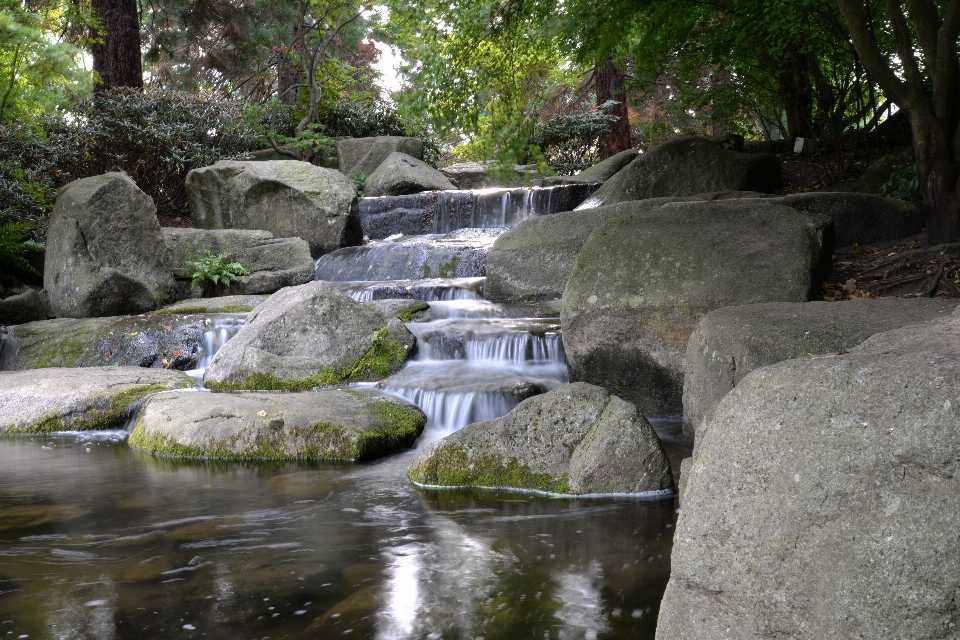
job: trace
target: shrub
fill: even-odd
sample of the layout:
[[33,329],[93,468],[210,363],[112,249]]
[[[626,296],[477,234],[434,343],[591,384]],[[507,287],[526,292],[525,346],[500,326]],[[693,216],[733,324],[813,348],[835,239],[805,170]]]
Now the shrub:
[[26,256],[31,253],[39,253],[43,251],[44,246],[28,237],[30,225],[23,223],[6,223],[0,225],[0,296],[4,295],[9,289],[17,288],[24,285],[24,279],[39,277],[40,273],[31,265]]
[[889,179],[882,187],[883,193],[890,198],[911,201],[918,203],[922,201],[922,195],[919,188],[919,180],[913,155],[911,150],[906,150],[897,156],[894,166],[894,170]]
[[249,275],[249,269],[238,261],[233,260],[229,254],[214,255],[208,250],[202,255],[194,255],[192,260],[187,260],[185,264],[192,280],[191,287],[201,287],[206,295],[213,295],[228,288],[233,279],[240,276]]
[[599,145],[601,137],[609,131],[610,125],[619,118],[611,113],[617,102],[609,101],[598,107],[593,107],[588,111],[566,115],[555,115],[536,125],[531,142],[538,146],[551,169],[562,175],[572,175],[595,164],[599,158]]

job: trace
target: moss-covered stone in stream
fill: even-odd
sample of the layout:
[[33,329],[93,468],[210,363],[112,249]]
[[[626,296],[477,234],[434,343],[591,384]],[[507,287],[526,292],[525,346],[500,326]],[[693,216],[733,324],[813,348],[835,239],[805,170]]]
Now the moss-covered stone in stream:
[[[80,416],[69,420],[60,415],[50,414],[28,425],[21,427],[12,424],[0,426],[0,432],[28,434],[33,433],[48,433],[66,431],[102,430],[120,427],[130,418],[130,406],[151,394],[171,390],[169,385],[147,384],[129,387],[115,393],[98,396],[90,399],[90,408]],[[180,388],[192,387],[192,380],[184,374],[184,382]]]
[[557,477],[544,473],[533,473],[529,467],[520,464],[516,457],[506,461],[497,455],[471,456],[465,448],[456,444],[440,444],[424,462],[418,466],[411,465],[408,471],[408,477],[416,484],[451,487],[466,486],[482,488],[512,488],[532,490],[558,494],[569,494],[569,479],[567,474]]
[[281,378],[271,373],[254,372],[245,374],[238,379],[212,380],[204,380],[204,387],[216,391],[263,390],[299,391],[325,386],[364,381],[380,380],[390,375],[404,362],[407,354],[402,344],[394,340],[387,339],[370,347],[363,355],[356,359],[349,365],[339,370],[329,367],[323,368],[312,376],[303,378]]
[[456,255],[447,262],[442,264],[439,268],[439,277],[444,278],[449,278],[454,277],[459,263],[460,255]]
[[217,313],[247,313],[252,311],[254,307],[250,305],[246,305],[238,304],[219,307],[212,311],[209,305],[197,305],[188,306],[180,306],[169,308],[160,309],[152,313],[160,315],[167,314],[194,314]]

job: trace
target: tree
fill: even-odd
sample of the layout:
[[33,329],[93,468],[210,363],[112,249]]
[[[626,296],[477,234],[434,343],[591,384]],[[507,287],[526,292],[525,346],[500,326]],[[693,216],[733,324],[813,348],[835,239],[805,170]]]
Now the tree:
[[[921,191],[924,198],[923,209],[930,243],[952,243],[960,240],[960,199],[958,195],[960,172],[960,65],[958,61],[957,40],[960,33],[960,0],[937,2],[933,0],[885,0],[886,20],[882,19],[860,0],[839,0],[839,5],[854,45],[869,73],[874,77],[890,100],[906,113],[912,129],[914,154]],[[886,28],[893,32],[896,51],[882,51],[877,32]]]
[[616,120],[611,123],[609,132],[602,137],[600,159],[605,159],[632,147],[624,72],[612,59],[608,59],[595,69],[596,103],[598,107],[614,100],[617,104],[613,111]]
[[142,89],[143,85],[139,13],[136,0],[92,0],[92,6],[99,20],[91,49],[93,60],[93,70],[98,74],[101,81],[96,87],[97,91],[119,87]]

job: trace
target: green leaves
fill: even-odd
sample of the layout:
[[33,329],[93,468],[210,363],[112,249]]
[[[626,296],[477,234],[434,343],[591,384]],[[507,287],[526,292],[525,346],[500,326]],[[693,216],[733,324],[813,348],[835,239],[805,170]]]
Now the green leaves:
[[249,269],[238,261],[233,260],[231,256],[226,253],[214,255],[209,251],[205,251],[203,255],[194,255],[192,260],[185,261],[185,265],[192,279],[191,286],[195,287],[199,286],[204,289],[206,293],[213,293],[227,289],[233,279],[240,276],[249,275]]
[[23,223],[0,224],[0,295],[4,294],[8,289],[24,285],[23,279],[32,276],[37,277],[41,275],[28,261],[25,256],[32,253],[40,253],[45,249],[42,244],[29,239],[30,225]]

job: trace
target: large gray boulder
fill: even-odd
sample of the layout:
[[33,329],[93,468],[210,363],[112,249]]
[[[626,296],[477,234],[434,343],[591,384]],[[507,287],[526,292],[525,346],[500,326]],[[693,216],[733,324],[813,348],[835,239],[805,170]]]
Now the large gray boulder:
[[190,171],[185,180],[192,220],[195,226],[204,229],[244,229],[268,231],[278,238],[298,237],[306,240],[314,257],[341,247],[360,244],[362,237],[355,185],[341,173],[298,161],[266,161],[262,162],[222,161],[211,166]]
[[720,403],[700,443],[688,478],[674,540],[671,576],[660,609],[657,638],[904,638],[956,638],[960,614],[956,602],[960,584],[960,474],[956,473],[960,452],[960,316],[948,319],[877,334],[847,354],[833,358],[790,360],[755,370]]
[[340,172],[346,176],[353,176],[358,174],[365,178],[373,173],[382,162],[391,154],[395,152],[400,152],[421,160],[423,156],[423,143],[420,138],[396,136],[380,136],[364,138],[347,138],[339,140],[337,144],[338,163]]
[[636,149],[627,149],[588,168],[574,176],[557,176],[544,178],[541,183],[546,186],[564,184],[591,183],[604,183],[637,158],[641,153]]
[[881,298],[877,299],[860,299],[842,302],[772,303],[721,308],[706,315],[693,332],[688,343],[684,370],[683,407],[684,433],[690,437],[699,436],[699,428],[719,402],[754,369],[793,358],[830,356],[853,348],[874,334],[912,324],[921,323],[950,315],[957,304],[956,300]]
[[400,152],[393,152],[367,177],[364,186],[364,197],[392,196],[412,194],[427,191],[435,191],[452,190],[456,188],[445,175],[418,159]]
[[794,194],[771,200],[777,203],[805,212],[826,215],[834,220],[835,230],[835,247],[846,247],[856,243],[875,243],[904,238],[921,232],[925,224],[922,216],[913,204],[904,201],[868,194],[827,192]]
[[217,292],[229,295],[246,295],[272,293],[284,287],[305,284],[313,280],[313,261],[308,243],[300,238],[275,238],[267,231],[224,229],[214,230],[179,228],[169,228],[162,230],[177,281],[177,298],[202,297],[205,293],[202,287],[191,287],[192,271],[185,263],[209,252],[214,255],[226,254],[243,264],[251,274],[232,279],[229,287]]
[[26,371],[0,372],[0,433],[43,433],[71,430],[109,429],[122,427],[132,414],[132,405],[149,394],[166,390],[193,387],[193,381],[182,372],[132,367],[99,367],[86,369],[64,368],[42,369]]
[[44,287],[47,293],[50,311],[54,316],[80,318],[137,313],[157,308],[173,294],[174,284],[166,252],[157,249],[164,244],[154,202],[124,173],[108,173],[71,182],[61,189],[48,227],[44,269]]
[[315,392],[279,395],[274,393],[224,394],[181,392],[155,395],[144,402],[129,439],[131,447],[159,455],[178,457],[245,459],[255,458],[286,459],[368,460],[411,447],[426,423],[425,415],[414,406],[392,399],[375,389],[328,389]]
[[282,289],[252,311],[243,328],[219,350],[205,371],[204,386],[216,390],[300,390],[349,382],[381,380],[400,368],[415,344],[415,339],[397,318],[386,318],[374,309],[357,302],[327,283],[319,281],[304,285]]
[[48,317],[46,292],[30,287],[26,287],[5,298],[0,299],[0,325],[17,324],[46,319]]
[[763,154],[750,154],[727,150],[705,138],[689,136],[669,141],[638,157],[606,182],[578,208],[585,209],[629,201],[660,197],[685,196],[718,191],[752,191],[770,193],[781,187],[782,183],[779,161],[775,156]]
[[266,300],[270,296],[264,295],[235,295],[210,298],[182,300],[176,303],[157,310],[155,314],[200,314],[223,313],[233,314],[238,313],[247,313]]
[[562,297],[561,314],[570,379],[601,385],[636,405],[643,415],[681,415],[682,409],[683,359],[689,337],[703,315],[721,307],[772,301],[801,302],[817,297],[822,279],[830,270],[832,221],[823,216],[799,213],[789,208],[760,201],[668,203],[652,211],[637,203],[625,203],[608,208],[607,221],[595,229],[579,253]]
[[526,400],[504,417],[467,426],[428,446],[409,464],[408,477],[421,485],[448,486],[505,487],[576,495],[598,493],[640,493],[670,489],[674,485],[670,467],[656,433],[634,406],[599,387],[582,383],[575,383]]
[[193,315],[165,314],[82,319],[63,318],[26,323],[9,329],[0,369],[19,370],[59,367],[89,367],[112,366],[161,368],[187,370],[195,368],[203,353],[206,324],[204,318]]

